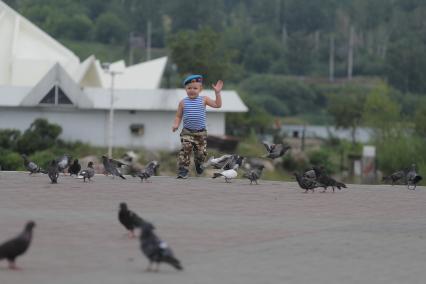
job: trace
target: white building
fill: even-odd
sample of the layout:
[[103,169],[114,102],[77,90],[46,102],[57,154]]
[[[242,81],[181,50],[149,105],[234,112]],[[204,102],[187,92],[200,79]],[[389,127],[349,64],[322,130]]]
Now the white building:
[[[63,130],[61,138],[68,141],[82,141],[98,146],[107,146],[108,122],[110,103],[110,91],[111,77],[102,70],[100,62],[92,55],[81,63],[78,57],[65,47],[0,1],[0,37],[2,41],[0,48],[0,129],[11,128],[25,131],[36,118],[47,118],[49,122],[59,124]],[[115,76],[114,125],[113,145],[124,147],[144,147],[154,149],[176,149],[180,144],[178,132],[173,133],[171,129],[178,103],[186,95],[183,89],[164,90],[158,89],[168,58],[164,57],[127,67],[122,60],[111,64],[110,69],[120,70],[122,74]],[[225,112],[244,112],[248,110],[235,91],[222,91],[223,108],[219,109],[208,109],[208,116],[207,128],[210,134],[223,135],[225,131]],[[202,94],[214,97],[213,91],[205,90]]]

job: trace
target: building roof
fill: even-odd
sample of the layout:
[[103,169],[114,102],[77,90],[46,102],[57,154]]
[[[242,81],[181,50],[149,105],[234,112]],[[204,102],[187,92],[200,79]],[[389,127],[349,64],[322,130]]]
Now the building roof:
[[[67,78],[63,69],[57,64],[34,88],[26,87],[21,87],[0,85],[0,107],[44,107],[39,103],[55,85],[58,85],[73,104],[72,106],[78,108],[83,109],[106,110],[110,108],[110,90],[101,88],[88,88],[80,89],[69,77]],[[167,89],[147,90],[133,89],[135,90],[116,89],[114,93],[114,109],[119,110],[152,111],[176,111],[179,101],[187,96],[184,89]],[[230,91],[224,90],[222,93],[222,107],[218,109],[208,107],[207,110],[217,112],[246,112],[248,109],[235,91]],[[210,90],[203,90],[202,95],[208,96],[214,98],[214,91]],[[63,75],[55,75],[54,71]]]
[[[99,60],[93,55],[81,63],[79,58],[70,50],[0,0],[0,36],[2,44],[0,44],[0,85],[27,86],[35,86],[55,64],[59,63],[77,84],[84,87],[98,87],[109,88],[111,77],[102,70]],[[134,88],[147,89],[155,89],[159,88],[161,80],[167,61],[167,56],[126,67],[122,60],[111,65],[123,67],[123,72],[115,81],[117,88],[130,89]]]

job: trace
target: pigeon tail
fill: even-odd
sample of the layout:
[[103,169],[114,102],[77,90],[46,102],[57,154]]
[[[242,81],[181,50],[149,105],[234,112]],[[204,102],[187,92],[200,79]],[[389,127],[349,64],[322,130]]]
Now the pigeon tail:
[[171,265],[176,269],[179,270],[183,270],[183,268],[179,260],[173,257],[173,256],[169,256],[165,258],[164,257],[163,261],[170,264]]
[[211,178],[216,178],[222,176],[224,176],[220,173],[214,173],[213,177]]

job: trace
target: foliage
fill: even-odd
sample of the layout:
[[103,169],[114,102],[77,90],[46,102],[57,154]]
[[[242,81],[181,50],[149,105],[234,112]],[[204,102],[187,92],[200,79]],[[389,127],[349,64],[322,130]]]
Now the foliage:
[[113,13],[108,12],[103,14],[96,19],[95,26],[95,36],[98,41],[105,43],[111,43],[122,42],[125,37],[126,39],[126,27],[122,20]]
[[418,135],[422,137],[426,137],[426,103],[422,103],[418,108],[415,115],[415,130]]
[[0,130],[0,148],[6,149],[10,149],[9,150],[14,148],[21,135],[21,133],[19,130],[13,129],[2,129],[4,130]]
[[23,161],[21,156],[17,153],[11,150],[0,148],[0,164],[1,170],[22,170],[23,168]]
[[36,119],[17,141],[16,150],[20,153],[31,154],[38,150],[42,150],[52,148],[56,143],[58,138],[62,131],[62,129],[59,125],[55,124],[51,124],[45,119]]
[[179,74],[182,76],[189,74],[203,74],[206,84],[208,85],[220,79],[226,78],[230,63],[230,54],[223,51],[220,45],[220,35],[210,28],[203,28],[196,32],[192,31],[182,31],[170,37],[168,41],[170,46],[172,59],[177,64]]

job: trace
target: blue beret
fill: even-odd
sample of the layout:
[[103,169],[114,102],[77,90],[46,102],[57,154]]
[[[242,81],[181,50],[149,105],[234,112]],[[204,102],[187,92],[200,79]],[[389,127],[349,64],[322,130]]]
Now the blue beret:
[[185,86],[190,83],[195,82],[203,83],[203,79],[202,75],[191,75],[189,76],[183,81],[183,85]]

